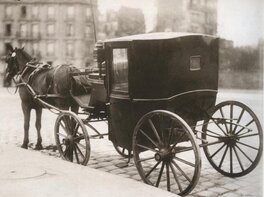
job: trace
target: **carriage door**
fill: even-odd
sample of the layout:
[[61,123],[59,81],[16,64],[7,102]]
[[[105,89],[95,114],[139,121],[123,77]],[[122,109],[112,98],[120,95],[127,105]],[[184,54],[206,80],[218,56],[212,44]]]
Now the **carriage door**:
[[128,48],[112,48],[112,56],[110,61],[109,74],[109,96],[110,100],[109,121],[109,139],[116,145],[121,147],[126,148],[131,145],[131,143],[127,135],[127,131],[129,130],[130,110],[129,88],[128,79],[128,70],[129,66],[128,55]]

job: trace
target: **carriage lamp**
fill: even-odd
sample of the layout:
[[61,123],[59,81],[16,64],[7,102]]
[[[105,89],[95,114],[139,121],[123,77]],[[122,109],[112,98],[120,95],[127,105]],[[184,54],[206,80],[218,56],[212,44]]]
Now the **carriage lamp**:
[[101,80],[102,70],[102,66],[103,68],[102,64],[105,60],[105,52],[103,47],[103,43],[102,41],[98,41],[95,45],[94,52],[94,58],[97,63],[98,63],[99,73],[99,77]]

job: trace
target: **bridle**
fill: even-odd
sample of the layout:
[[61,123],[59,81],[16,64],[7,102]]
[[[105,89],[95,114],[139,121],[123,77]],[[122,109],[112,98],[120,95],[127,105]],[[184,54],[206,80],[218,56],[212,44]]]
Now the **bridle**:
[[[13,76],[10,77],[13,79],[11,79],[14,83],[16,87],[16,89],[14,93],[13,93],[14,95],[17,91],[19,86],[22,86],[27,84],[23,78],[25,74],[29,68],[36,68],[36,66],[31,63],[33,62],[29,62],[25,64],[27,65],[21,70],[19,68],[19,64],[16,56],[16,52],[14,50],[11,55],[6,61],[8,65],[8,74]],[[8,88],[7,88],[9,93],[11,93]],[[14,75],[13,74],[14,72]]]

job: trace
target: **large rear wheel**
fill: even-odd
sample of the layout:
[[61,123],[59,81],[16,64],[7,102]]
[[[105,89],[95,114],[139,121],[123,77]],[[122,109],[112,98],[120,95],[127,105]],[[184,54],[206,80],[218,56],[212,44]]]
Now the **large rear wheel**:
[[260,160],[262,154],[263,144],[263,132],[259,120],[251,109],[242,103],[235,101],[225,101],[215,106],[215,107],[210,114],[210,119],[206,120],[203,127],[203,132],[202,136],[204,145],[205,145],[204,150],[206,157],[211,164],[217,171],[226,176],[233,177],[237,177],[245,175],[251,172],[256,167]]
[[71,112],[62,112],[58,117],[55,124],[55,139],[58,150],[62,158],[68,161],[83,165],[87,165],[90,155],[90,143],[88,135],[85,127],[81,120],[73,113]]
[[196,185],[200,177],[201,163],[200,152],[199,147],[196,142],[196,139],[191,129],[185,121],[177,115],[168,111],[160,110],[156,110],[145,115],[140,119],[135,128],[133,136],[133,151],[135,164],[140,175],[143,181],[148,184],[165,189],[171,192],[181,195],[185,195],[192,191],[192,190]]

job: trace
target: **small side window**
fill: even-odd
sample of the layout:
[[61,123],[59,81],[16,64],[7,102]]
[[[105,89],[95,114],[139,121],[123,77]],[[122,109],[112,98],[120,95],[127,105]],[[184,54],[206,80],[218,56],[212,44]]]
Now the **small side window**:
[[196,71],[201,70],[201,56],[191,56],[190,59],[190,71]]

